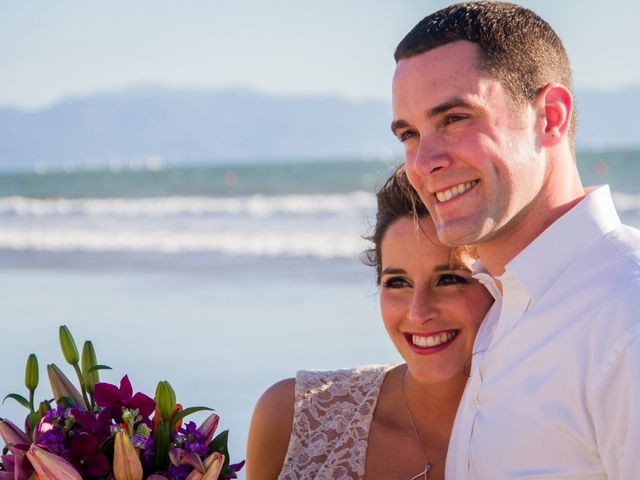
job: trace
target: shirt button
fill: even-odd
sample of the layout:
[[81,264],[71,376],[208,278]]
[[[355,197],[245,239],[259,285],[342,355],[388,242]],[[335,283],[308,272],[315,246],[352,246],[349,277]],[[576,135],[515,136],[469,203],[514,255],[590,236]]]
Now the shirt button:
[[478,407],[476,400],[472,399],[468,401],[468,406],[470,410],[474,410],[477,409],[477,405]]

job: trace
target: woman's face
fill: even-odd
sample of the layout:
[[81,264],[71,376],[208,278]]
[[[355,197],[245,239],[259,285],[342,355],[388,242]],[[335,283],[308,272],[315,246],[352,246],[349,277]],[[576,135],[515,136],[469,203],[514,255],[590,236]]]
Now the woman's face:
[[430,239],[438,239],[432,222],[430,218],[420,219],[418,230],[412,217],[404,217],[391,224],[383,238],[381,245],[381,269],[380,298],[382,317],[389,336],[404,359],[412,376],[421,383],[435,383],[444,382],[464,373],[465,366],[469,362],[476,333],[493,299],[486,289],[471,277],[471,266],[475,259],[463,251],[435,245]]

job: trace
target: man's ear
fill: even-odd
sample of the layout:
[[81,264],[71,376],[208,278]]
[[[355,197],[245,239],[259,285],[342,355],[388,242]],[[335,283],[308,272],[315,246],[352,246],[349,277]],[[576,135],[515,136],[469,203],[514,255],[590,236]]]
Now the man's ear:
[[571,124],[574,105],[571,93],[566,87],[560,84],[552,82],[545,86],[539,94],[536,102],[539,108],[539,112],[541,119],[541,142],[544,147],[553,147],[559,143],[567,137]]

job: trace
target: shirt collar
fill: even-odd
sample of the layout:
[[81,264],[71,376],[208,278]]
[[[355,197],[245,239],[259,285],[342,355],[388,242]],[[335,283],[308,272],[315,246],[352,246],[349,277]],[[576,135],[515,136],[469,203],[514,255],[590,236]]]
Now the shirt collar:
[[507,264],[506,269],[519,283],[534,302],[541,297],[573,260],[592,243],[621,224],[611,197],[609,186],[605,185],[591,190],[584,199],[551,225],[511,261]]
[[483,263],[479,258],[472,265],[472,276],[485,286],[495,300],[498,300],[502,295],[494,277],[492,277]]

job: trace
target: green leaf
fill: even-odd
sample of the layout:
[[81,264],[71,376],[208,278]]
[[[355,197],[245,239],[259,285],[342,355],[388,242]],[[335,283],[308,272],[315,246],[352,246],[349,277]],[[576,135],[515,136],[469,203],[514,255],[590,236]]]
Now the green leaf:
[[113,456],[114,450],[115,437],[111,436],[104,441],[100,447],[100,451],[106,455],[110,458],[114,457]]
[[173,417],[171,421],[170,428],[172,430],[178,422],[187,416],[193,413],[200,411],[213,411],[213,409],[208,407],[191,407],[183,410],[179,412]]
[[61,407],[66,409],[67,408],[76,406],[78,404],[73,398],[65,396],[63,396],[55,400],[56,404],[56,406]]
[[217,435],[209,444],[208,446],[210,453],[216,451],[220,453],[224,453],[223,450],[227,448],[228,437],[229,431],[225,430]]
[[32,432],[35,428],[35,427],[40,421],[42,417],[42,416],[38,411],[30,413],[27,417],[27,423],[29,427],[29,431]]
[[219,434],[209,443],[208,448],[208,453],[218,452],[224,455],[225,459],[222,470],[222,473],[226,471],[230,463],[228,448],[228,439],[229,431],[225,430]]
[[157,430],[155,436],[156,448],[155,465],[155,469],[159,471],[164,469],[167,465],[169,459],[168,454],[170,443],[170,436],[171,430],[164,424],[161,421],[157,426]]
[[12,399],[16,401],[21,404],[24,408],[30,409],[30,404],[28,400],[24,397],[18,394],[9,394],[3,399],[3,403],[8,398]]
[[87,373],[91,373],[95,371],[102,370],[111,370],[112,368],[108,366],[104,365],[95,365],[89,368]]
[[45,400],[41,401],[38,407],[37,412],[42,416],[47,412],[51,410],[52,409],[51,404],[54,400]]

